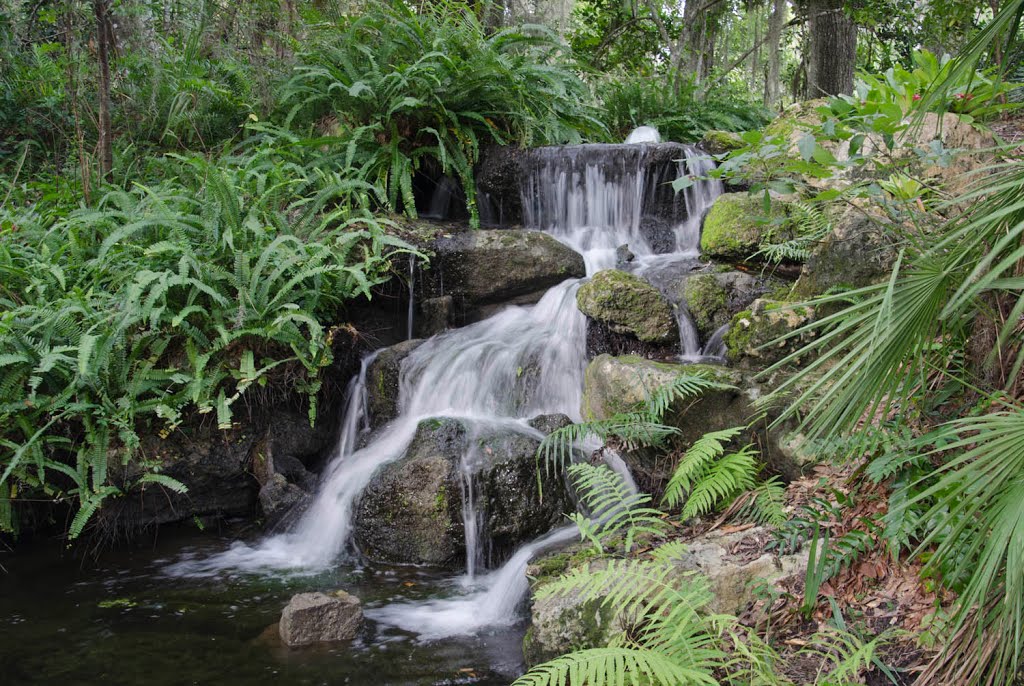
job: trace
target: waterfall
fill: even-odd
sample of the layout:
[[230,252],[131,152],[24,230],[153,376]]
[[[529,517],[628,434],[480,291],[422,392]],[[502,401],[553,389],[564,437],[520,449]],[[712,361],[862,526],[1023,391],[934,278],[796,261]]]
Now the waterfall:
[[[370,434],[367,413],[367,371],[377,353],[364,357],[359,374],[350,382],[348,402],[338,443],[311,505],[291,531],[266,538],[255,546],[237,543],[222,553],[202,560],[184,559],[166,569],[174,575],[214,575],[225,569],[314,571],[328,568],[352,552],[351,537],[356,503],[377,469],[404,456],[422,419],[438,417],[460,418],[470,427],[502,425],[537,434],[525,422],[538,414],[565,413],[578,422],[586,363],[586,321],[574,302],[580,280],[570,279],[550,289],[535,306],[508,306],[486,320],[431,337],[404,359],[399,376],[399,414],[390,424]],[[615,265],[615,249],[625,242],[637,257],[634,267],[640,272],[659,258],[697,255],[701,215],[721,190],[717,182],[696,183],[677,197],[669,184],[678,172],[702,175],[711,165],[691,146],[643,143],[628,145],[592,145],[532,150],[529,167],[521,187],[526,224],[545,231],[583,254],[589,274]],[[485,571],[481,515],[474,479],[479,457],[472,448],[461,460],[468,577],[462,579],[463,596],[415,603],[403,602],[366,610],[367,617],[433,638],[478,630],[484,626],[514,623],[528,589],[525,568],[536,554],[577,537],[576,527],[562,527],[520,548],[499,570]],[[610,466],[631,481],[622,459],[609,454]],[[537,370],[523,389],[521,369]],[[410,290],[414,266],[410,262]]]
[[415,256],[410,253],[409,260],[409,300],[407,316],[407,340],[412,340],[414,337],[414,322],[415,300]]
[[655,127],[647,126],[639,126],[629,134],[624,142],[626,144],[655,143],[661,143],[661,137],[659,132]]

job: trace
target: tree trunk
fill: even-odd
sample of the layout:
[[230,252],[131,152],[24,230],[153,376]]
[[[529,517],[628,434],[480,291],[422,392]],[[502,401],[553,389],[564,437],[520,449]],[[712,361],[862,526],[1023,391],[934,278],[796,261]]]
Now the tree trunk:
[[843,0],[812,0],[807,3],[809,40],[807,97],[813,98],[852,92],[856,52],[857,27],[845,12]]
[[773,8],[769,21],[767,42],[768,46],[768,66],[765,79],[764,100],[764,105],[769,108],[777,106],[780,102],[781,82],[781,37],[787,11],[787,0],[774,0]]
[[110,104],[110,59],[112,31],[109,15],[110,0],[92,0],[97,29],[97,49],[99,72],[99,91],[98,138],[98,149],[100,173],[102,178],[109,181],[111,177],[113,164],[112,141],[112,129]]

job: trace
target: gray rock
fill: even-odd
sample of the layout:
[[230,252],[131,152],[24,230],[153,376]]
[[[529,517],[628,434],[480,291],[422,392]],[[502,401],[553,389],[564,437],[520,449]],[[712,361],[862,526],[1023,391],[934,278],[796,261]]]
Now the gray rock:
[[432,298],[428,298],[419,305],[420,315],[415,324],[416,334],[421,338],[427,338],[442,332],[448,328],[453,316],[453,298],[449,295]]
[[399,384],[402,361],[424,341],[420,339],[412,339],[395,345],[379,352],[376,358],[367,369],[367,392],[371,428],[377,428],[393,420],[398,415]]
[[426,273],[423,286],[426,297],[452,296],[454,306],[454,317],[468,321],[474,318],[474,310],[483,306],[515,300],[522,302],[535,301],[548,289],[567,279],[582,277],[586,274],[584,260],[580,254],[542,231],[508,230],[458,231],[434,240],[430,247],[434,253],[430,270]]
[[[754,443],[770,470],[788,480],[802,475],[815,460],[810,446],[789,434],[790,427],[769,428],[771,418],[751,423],[760,413],[754,403],[763,393],[763,388],[738,370],[714,365],[697,365],[655,362],[634,356],[615,357],[603,355],[594,359],[586,370],[582,412],[585,419],[598,420],[635,409],[653,391],[684,373],[700,373],[731,388],[708,390],[700,398],[679,401],[669,408],[663,421],[681,430],[677,441],[686,448],[705,433],[740,426],[747,427],[738,439],[738,444]],[[658,494],[671,474],[672,466],[654,451],[634,450],[622,454],[642,490]]]
[[658,344],[678,343],[679,337],[678,325],[671,306],[656,288],[636,275],[613,269],[599,272],[577,291],[577,305],[587,317],[606,326],[614,333],[630,335],[642,342]]
[[264,516],[266,526],[275,527],[285,519],[294,511],[300,511],[309,503],[311,496],[307,491],[293,483],[289,482],[282,474],[276,473],[261,488],[258,495],[258,501]]
[[296,594],[283,610],[279,625],[280,639],[288,646],[302,646],[320,642],[350,640],[356,636],[363,622],[363,614],[359,599],[343,591],[338,591],[330,595],[320,592]]
[[561,414],[550,414],[546,415],[539,415],[529,420],[528,425],[546,435],[550,434],[573,423],[571,419],[567,415]]
[[632,252],[627,244],[623,244],[616,248],[616,265],[619,267],[633,262],[635,258],[635,254]]
[[794,291],[798,296],[806,298],[821,294],[835,287],[857,288],[875,283],[889,276],[898,254],[892,238],[893,229],[879,211],[850,207],[834,221],[832,233],[814,249],[811,256],[803,267]]
[[480,539],[494,564],[501,561],[523,543],[547,531],[573,508],[561,475],[541,470],[543,499],[538,491],[536,453],[540,440],[536,434],[490,426],[475,426],[451,419],[429,419],[421,422],[405,456],[379,469],[365,489],[356,508],[354,538],[361,551],[372,561],[401,564],[429,564],[459,569],[465,562],[465,539],[462,516],[463,496],[468,485],[463,478],[463,460],[469,465],[476,505],[481,515]]

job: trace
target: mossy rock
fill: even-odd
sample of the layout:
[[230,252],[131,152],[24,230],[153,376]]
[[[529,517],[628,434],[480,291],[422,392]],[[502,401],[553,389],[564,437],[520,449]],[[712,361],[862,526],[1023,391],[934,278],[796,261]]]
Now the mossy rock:
[[699,144],[702,149],[713,155],[718,155],[745,147],[746,143],[742,139],[739,134],[732,132],[717,130],[708,130],[703,136]]
[[659,387],[671,382],[682,374],[700,374],[724,384],[735,385],[742,382],[741,375],[729,369],[712,365],[700,365],[658,362],[635,356],[620,356],[600,355],[588,365],[585,376],[582,414],[588,420],[605,419],[619,413],[632,411]]
[[689,276],[684,282],[681,291],[682,300],[702,340],[707,340],[719,329],[730,322],[731,318],[738,312],[748,308],[754,300],[762,296],[771,289],[778,287],[779,282],[771,277],[757,276],[744,272],[732,270],[716,271]]
[[762,244],[773,238],[789,239],[792,228],[787,203],[781,199],[773,198],[766,214],[762,197],[739,193],[721,195],[714,203],[705,218],[701,235],[701,251],[707,257],[733,261],[743,261],[753,258]]
[[751,309],[738,313],[733,319],[724,340],[728,359],[733,365],[744,369],[761,370],[783,359],[813,339],[811,331],[783,340],[779,339],[813,321],[815,316],[814,309],[808,305],[765,300],[761,299],[754,302]]
[[613,269],[600,271],[577,291],[577,304],[581,312],[592,319],[606,325],[613,332],[635,336],[638,340],[649,343],[669,343],[678,341],[679,335],[678,326],[672,307],[656,288],[641,278],[629,273]]

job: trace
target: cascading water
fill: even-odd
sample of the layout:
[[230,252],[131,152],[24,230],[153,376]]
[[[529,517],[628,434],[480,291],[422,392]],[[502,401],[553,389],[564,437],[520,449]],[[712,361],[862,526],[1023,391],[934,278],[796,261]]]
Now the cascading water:
[[[248,570],[315,570],[327,567],[349,552],[355,505],[376,469],[405,455],[421,420],[436,417],[459,417],[468,427],[500,425],[537,436],[526,420],[540,414],[563,413],[578,421],[586,359],[586,321],[574,302],[579,280],[568,280],[553,288],[533,307],[507,307],[489,319],[430,338],[406,357],[400,372],[398,418],[371,435],[366,417],[366,371],[374,356],[364,359],[360,375],[351,382],[343,430],[334,457],[322,477],[317,496],[292,531],[268,538],[255,547],[238,543],[223,553],[204,560],[183,560],[167,569],[173,575],[211,575],[226,568]],[[544,230],[584,255],[589,274],[615,265],[615,248],[626,243],[637,258],[638,272],[662,258],[697,255],[701,215],[720,190],[716,182],[696,182],[677,198],[668,184],[677,173],[703,175],[711,164],[690,146],[637,144],[614,146],[582,146],[533,150],[530,171],[522,183],[524,219],[529,226]],[[519,549],[500,569],[481,574],[482,544],[473,480],[478,455],[469,453],[462,460],[468,577],[461,579],[462,596],[421,602],[399,602],[366,611],[369,618],[418,633],[422,638],[437,638],[516,621],[518,606],[527,592],[526,565],[537,553],[575,538],[575,527],[562,527]],[[538,370],[528,389],[522,389],[521,369]],[[610,466],[629,476],[622,461],[613,458]]]

